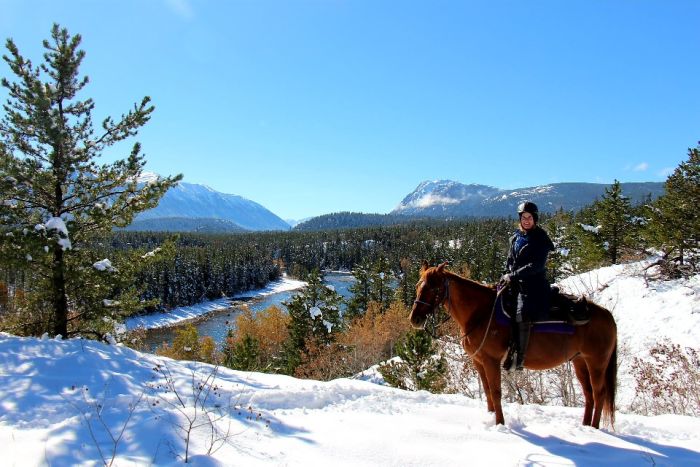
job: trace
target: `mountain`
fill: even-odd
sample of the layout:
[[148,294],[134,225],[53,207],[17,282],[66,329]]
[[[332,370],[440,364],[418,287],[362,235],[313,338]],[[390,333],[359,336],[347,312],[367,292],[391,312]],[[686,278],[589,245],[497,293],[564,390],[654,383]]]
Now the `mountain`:
[[201,219],[193,225],[213,227],[211,219],[216,219],[229,222],[242,229],[254,231],[269,230],[289,230],[290,226],[283,220],[259,204],[237,195],[220,193],[204,185],[180,182],[177,186],[170,189],[163,197],[157,207],[139,214],[134,223],[136,227],[129,230],[148,230],[137,227],[144,221],[158,219],[163,224],[168,224],[163,218],[178,218]]
[[[423,181],[415,190],[405,197],[391,213],[409,216],[450,217],[466,217],[470,216],[489,217],[514,215],[518,204],[526,199],[535,202],[542,212],[554,212],[560,209],[576,211],[601,198],[610,185],[590,183],[560,183],[510,190],[506,190],[484,185],[472,184],[468,185],[449,180]],[[664,193],[664,184],[660,182],[643,182],[641,183],[621,183],[622,192],[633,204],[643,201],[648,195],[655,199]]]

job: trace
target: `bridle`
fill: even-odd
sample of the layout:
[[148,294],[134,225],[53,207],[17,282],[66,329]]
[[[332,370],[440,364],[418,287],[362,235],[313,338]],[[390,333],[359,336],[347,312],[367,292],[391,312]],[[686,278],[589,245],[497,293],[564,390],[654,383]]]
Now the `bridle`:
[[[483,321],[483,319],[476,323],[472,328],[472,329],[462,335],[460,339],[461,344],[466,353],[472,358],[480,352],[484,345],[494,317],[496,306],[498,302],[498,298],[505,288],[497,289],[497,294],[489,316],[488,323],[482,339],[479,345],[475,351],[471,353],[466,350],[465,341],[469,341],[469,335],[479,327]],[[449,282],[448,278],[445,278],[443,284],[442,291],[439,286],[433,288],[433,303],[423,301],[418,299],[414,300],[414,304],[419,304],[430,307],[430,314],[435,315],[435,312],[438,306],[445,301],[447,301],[448,310],[451,306],[451,303],[449,289]]]
[[418,304],[430,307],[430,313],[434,313],[438,306],[446,300],[449,302],[450,298],[449,293],[449,283],[447,278],[445,278],[442,287],[441,291],[439,286],[432,288],[433,294],[433,303],[428,302],[424,301],[418,299],[414,300],[414,304]]
[[419,304],[430,308],[429,312],[427,313],[426,324],[424,328],[433,338],[437,338],[437,328],[449,320],[449,316],[442,322],[438,323],[436,319],[437,315],[436,311],[440,304],[441,304],[447,300],[449,309],[450,304],[449,281],[445,276],[442,287],[438,286],[432,288],[433,296],[432,303],[417,299],[414,300],[414,304]]

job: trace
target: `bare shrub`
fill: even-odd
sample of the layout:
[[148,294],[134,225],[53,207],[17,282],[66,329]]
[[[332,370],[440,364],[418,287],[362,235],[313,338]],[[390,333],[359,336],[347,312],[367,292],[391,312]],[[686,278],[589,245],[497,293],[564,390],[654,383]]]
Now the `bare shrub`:
[[[119,400],[109,400],[105,397],[95,397],[91,395],[88,387],[84,386],[80,388],[73,386],[68,391],[68,395],[61,395],[65,400],[73,406],[80,415],[101,458],[103,465],[109,467],[114,464],[119,446],[136,409],[141,403],[144,393],[140,394],[128,402],[126,409],[119,406]],[[120,424],[111,424],[106,418],[112,418],[115,414],[124,419]],[[77,393],[81,394],[79,400],[71,400]],[[107,442],[102,441],[105,434],[107,438]]]
[[[242,431],[232,431],[232,422],[235,417],[244,417],[249,421],[264,423],[265,427],[269,426],[269,420],[264,419],[261,413],[255,413],[251,407],[244,408],[231,398],[225,401],[224,392],[217,381],[219,367],[206,365],[196,366],[190,369],[191,375],[189,383],[185,384],[174,376],[165,363],[158,363],[153,369],[155,373],[153,382],[149,385],[151,396],[149,404],[158,417],[163,417],[173,428],[184,444],[184,454],[180,455],[171,445],[173,452],[188,463],[192,446],[192,438],[195,433],[204,431],[206,454],[210,456]],[[162,410],[163,406],[171,410]]]
[[554,368],[541,371],[534,371],[526,370],[515,372],[503,372],[503,400],[509,402],[516,402],[522,404],[556,405],[573,407],[583,405],[582,395],[571,364],[567,363]]
[[635,357],[632,364],[632,369],[636,382],[636,389],[635,398],[632,404],[632,410],[646,415],[673,414],[695,416],[700,416],[700,351],[688,347],[684,349],[668,340],[657,342],[649,352],[650,358],[646,359]]

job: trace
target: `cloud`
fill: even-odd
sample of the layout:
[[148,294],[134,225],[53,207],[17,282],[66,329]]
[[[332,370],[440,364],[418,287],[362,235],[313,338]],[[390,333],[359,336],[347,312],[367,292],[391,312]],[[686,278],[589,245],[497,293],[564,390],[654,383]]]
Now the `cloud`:
[[166,0],[165,2],[169,9],[177,15],[183,19],[189,20],[194,17],[194,11],[190,0]]
[[666,178],[672,174],[674,172],[675,168],[671,167],[666,167],[659,171],[658,175],[662,177]]
[[642,162],[634,166],[632,170],[636,172],[646,171],[649,167],[649,164],[646,162]]
[[452,204],[456,204],[460,202],[460,200],[431,193],[430,193],[411,203],[412,206],[421,208],[425,208],[437,205]]

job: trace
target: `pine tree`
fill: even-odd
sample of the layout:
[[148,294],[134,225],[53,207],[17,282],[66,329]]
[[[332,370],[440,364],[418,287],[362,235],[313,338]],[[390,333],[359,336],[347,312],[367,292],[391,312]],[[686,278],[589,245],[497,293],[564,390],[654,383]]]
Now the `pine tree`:
[[371,273],[371,266],[366,260],[354,268],[352,272],[355,281],[349,289],[353,297],[349,299],[347,309],[344,315],[345,320],[349,322],[356,318],[363,316],[367,309],[371,298],[371,285],[370,281]]
[[323,284],[321,274],[315,269],[305,278],[308,284],[304,291],[296,295],[288,302],[284,303],[288,310],[290,318],[289,327],[289,338],[285,350],[287,357],[287,371],[291,374],[301,360],[301,353],[308,351],[308,342],[312,341],[319,345],[327,345],[333,342],[336,336],[342,329],[342,324],[340,314],[340,305],[343,299],[336,291]]
[[381,364],[378,369],[388,384],[402,389],[415,390],[426,390],[436,393],[443,391],[446,385],[447,362],[444,356],[439,353],[436,345],[428,332],[420,330],[411,330],[396,344],[396,351],[400,360]]
[[602,200],[595,203],[596,215],[601,226],[600,233],[601,238],[607,246],[608,255],[612,264],[617,264],[620,255],[621,249],[628,245],[628,240],[632,235],[633,225],[631,221],[631,215],[632,209],[628,198],[623,195],[619,181],[615,180],[613,184],[605,190]]
[[382,256],[373,265],[371,273],[371,293],[370,297],[372,301],[377,302],[380,306],[382,311],[386,310],[393,300],[395,293],[391,285],[394,276],[389,265],[389,261],[386,257]]
[[113,228],[127,226],[137,213],[155,206],[167,190],[180,180],[181,176],[162,178],[144,184],[139,182],[145,163],[139,143],[134,144],[127,158],[108,164],[98,164],[97,159],[105,149],[136,134],[149,120],[154,108],[147,97],[119,119],[106,118],[98,132],[93,128],[92,113],[94,106],[92,99],[80,100],[77,95],[88,85],[88,77],[78,73],[86,52],[79,50],[81,35],[71,36],[67,30],[54,24],[50,40],[44,40],[44,60],[38,67],[23,57],[11,38],[6,43],[9,55],[2,56],[17,79],[15,83],[3,78],[1,83],[9,95],[0,124],[0,217],[4,229],[0,249],[5,267],[28,269],[32,275],[32,293],[38,310],[51,309],[49,331],[63,335],[79,332],[83,318],[101,308],[99,293],[91,300],[81,300],[88,288],[103,288],[119,275],[119,267],[107,267],[98,271],[102,277],[96,279],[96,258],[89,248],[90,244]]
[[691,266],[697,263],[697,253],[700,246],[700,144],[695,148],[689,148],[688,153],[688,160],[681,163],[667,179],[665,185],[665,194],[657,200],[652,211],[650,227],[658,242],[667,254],[674,252],[678,255],[678,261],[682,265],[690,260]]

